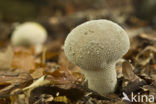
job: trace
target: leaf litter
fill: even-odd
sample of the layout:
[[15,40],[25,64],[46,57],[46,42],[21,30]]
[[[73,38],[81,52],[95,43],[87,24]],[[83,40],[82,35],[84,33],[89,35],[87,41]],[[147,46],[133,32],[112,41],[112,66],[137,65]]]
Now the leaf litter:
[[[130,15],[125,16],[120,14],[123,14],[124,11],[119,8],[117,10],[113,10],[109,13],[108,11],[104,10],[91,10],[82,12],[78,12],[68,16],[52,17],[48,20],[45,20],[44,23],[47,27],[50,32],[48,37],[50,38],[44,46],[46,48],[40,54],[36,54],[33,47],[28,48],[20,47],[11,47],[9,42],[0,42],[0,46],[8,46],[8,48],[0,48],[0,104],[61,104],[128,104],[132,102],[122,101],[124,91],[129,97],[133,91],[135,95],[136,94],[150,94],[156,96],[156,32],[152,25],[149,25],[147,21],[142,20]],[[122,25],[126,26],[126,30],[130,36],[131,46],[129,52],[117,63],[116,68],[117,76],[118,80],[118,84],[115,92],[108,95],[109,96],[104,97],[93,91],[87,88],[87,82],[85,76],[81,72],[82,69],[68,61],[65,55],[63,50],[63,46],[64,40],[68,32],[73,28],[79,24],[85,21],[93,19],[98,19],[100,18],[105,18],[113,20]],[[6,26],[5,32],[1,31],[2,34],[7,34],[10,32],[10,28]],[[70,8],[66,8],[68,13],[74,12],[74,7]],[[9,40],[7,36],[3,35],[2,37]],[[113,13],[119,14],[117,16],[113,15]],[[121,13],[116,12],[118,11],[122,11]]]

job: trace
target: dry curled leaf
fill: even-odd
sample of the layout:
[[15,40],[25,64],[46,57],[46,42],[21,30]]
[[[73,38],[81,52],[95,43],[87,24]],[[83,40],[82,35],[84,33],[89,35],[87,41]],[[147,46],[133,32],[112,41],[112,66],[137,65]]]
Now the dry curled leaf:
[[124,61],[126,62],[123,62],[122,66],[122,70],[124,78],[130,81],[132,81],[136,79],[138,79],[136,75],[135,75],[133,71],[132,66],[128,61]]

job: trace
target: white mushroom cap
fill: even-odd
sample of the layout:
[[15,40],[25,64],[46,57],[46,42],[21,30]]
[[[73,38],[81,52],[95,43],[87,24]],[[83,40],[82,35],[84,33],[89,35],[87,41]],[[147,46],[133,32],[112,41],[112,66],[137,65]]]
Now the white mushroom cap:
[[65,53],[69,60],[82,68],[86,70],[88,69],[91,70],[98,70],[102,68],[107,64],[110,64],[115,62],[125,54],[128,50],[130,46],[130,44],[128,36],[126,32],[118,25],[117,24],[107,20],[91,20],[93,21],[86,22],[78,26],[70,32],[65,41]]
[[65,41],[64,50],[67,57],[70,61],[79,66],[83,69],[83,72],[88,80],[88,87],[93,90],[104,96],[110,93],[115,91],[115,89],[117,82],[115,67],[117,60],[121,58],[128,50],[130,46],[130,44],[128,36],[126,32],[118,25],[108,20],[94,20],[86,22],[78,26],[70,32]]
[[12,44],[16,46],[17,45],[31,46],[35,46],[41,44],[42,44],[46,41],[47,37],[47,33],[43,26],[42,26],[39,24],[35,22],[25,22],[25,23],[18,25],[15,29],[12,34],[11,40]]

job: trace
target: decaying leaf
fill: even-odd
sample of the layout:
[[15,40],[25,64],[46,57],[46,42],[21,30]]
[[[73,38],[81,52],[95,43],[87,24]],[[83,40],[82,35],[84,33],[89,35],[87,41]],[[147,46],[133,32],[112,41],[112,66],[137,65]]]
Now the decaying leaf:
[[[16,89],[20,88],[20,89],[25,87],[32,83],[32,77],[27,73],[21,73],[15,76],[15,75],[10,76],[12,75],[8,76],[9,75],[3,75],[1,76],[5,77],[3,84],[4,83],[9,83],[9,85],[0,90],[0,97],[9,97],[11,92]],[[7,77],[12,77],[12,79],[11,79]]]
[[5,71],[9,69],[11,69],[11,63],[13,58],[13,54],[14,54],[12,49],[13,48],[9,47],[3,52],[0,52],[0,70],[5,70]]
[[80,67],[77,66],[73,64],[69,61],[65,55],[66,54],[62,51],[59,56],[58,62],[61,68],[65,69],[69,69],[70,71],[77,72],[81,72],[81,71]]
[[[76,1],[66,0],[63,2],[60,0],[46,0],[45,7],[41,6],[37,7],[42,13],[37,16],[46,15],[51,16],[51,9],[52,11],[52,17],[48,17],[50,19],[37,20],[45,26],[48,32],[48,39],[43,46],[46,49],[41,51],[43,52],[38,54],[31,47],[27,48],[21,47],[9,47],[4,51],[0,51],[0,104],[124,104],[135,103],[133,102],[126,102],[122,101],[123,96],[122,93],[125,92],[129,98],[132,92],[136,94],[154,95],[156,100],[156,33],[154,20],[150,21],[141,19],[133,15],[135,11],[135,8],[133,8],[133,1],[144,2],[137,0],[121,0],[121,2],[114,0],[97,0],[99,2],[96,2],[94,8],[90,8],[90,0],[77,0]],[[85,80],[85,76],[81,73],[81,68],[75,65],[68,61],[66,57],[63,49],[64,41],[67,35],[73,28],[82,23],[88,20],[96,19],[100,19],[105,18],[113,21],[118,23],[122,26],[126,26],[126,30],[128,34],[131,43],[130,48],[126,55],[116,64],[117,80],[118,80],[117,87],[116,91],[112,93],[105,97],[100,95],[96,92],[88,88],[87,83]],[[6,46],[10,45],[10,41],[9,36],[10,35],[12,26],[16,25],[13,19],[7,20],[3,10],[2,9],[2,14],[0,10],[0,45],[2,50]],[[99,3],[108,5],[99,8]],[[131,64],[127,61],[124,60],[131,60]],[[142,104],[147,104],[147,102],[143,102]],[[123,5],[125,1],[127,5]],[[148,103],[150,104],[156,104],[155,103]],[[97,1],[95,0],[91,0],[92,1]]]
[[45,70],[43,69],[45,68],[38,68],[34,70],[35,71],[31,73],[32,78],[35,79],[42,77],[44,74],[43,74]]
[[14,53],[14,57],[12,63],[12,67],[16,69],[20,69],[20,71],[24,71],[28,72],[33,69],[35,69],[35,58],[34,53],[32,49],[18,48],[19,49],[15,49]]
[[142,79],[140,78],[133,72],[132,67],[132,66],[129,62],[125,61],[122,66],[123,68],[123,75],[126,80],[129,80],[124,82],[123,83],[123,91],[127,94],[131,94],[129,93],[134,92],[140,89],[140,87],[141,87],[147,83]]
[[123,92],[125,92],[127,94],[131,94],[131,92],[135,92],[141,89],[141,87],[147,84],[144,80],[140,79],[141,80],[134,80],[133,82],[129,82],[124,88],[123,86]]
[[73,86],[75,81],[76,81],[76,79],[72,74],[70,70],[66,69],[62,69],[58,64],[54,63],[51,63],[47,64],[47,66],[44,72],[43,71],[44,75],[48,76],[45,78],[48,79],[51,83],[52,84],[53,84],[61,88],[61,87],[65,89],[67,89]]
[[[74,81],[76,81],[72,74],[69,70],[65,70],[58,68],[60,67],[56,65],[58,64],[50,63],[52,64],[46,64],[49,65],[45,67],[45,71],[44,69],[43,72],[44,76],[43,76],[37,80],[29,86],[23,89],[23,90],[29,99],[30,102],[34,101],[31,96],[35,96],[33,95],[37,93],[41,93],[39,95],[37,94],[37,96],[40,96],[38,100],[35,100],[35,102],[39,102],[44,101],[44,103],[50,100],[48,99],[51,99],[52,101],[50,102],[63,102],[67,104],[74,99],[79,98],[78,96],[74,98],[71,94],[72,94],[76,91],[78,90],[74,84]],[[43,90],[45,94],[46,93],[50,93],[49,90],[50,90],[52,90],[51,94],[52,93],[54,93],[53,89],[57,90],[54,92],[57,92],[54,94],[52,94],[53,98],[53,100],[52,97],[49,98],[48,96],[46,99],[42,96]],[[55,96],[56,94],[57,93],[60,93],[61,95],[57,97]],[[40,89],[39,92],[33,92],[37,90],[38,89]],[[69,100],[68,96],[71,96],[70,100]],[[82,93],[81,91],[79,92],[75,92],[76,93]],[[48,88],[49,89],[46,91],[44,90]],[[66,94],[64,95],[65,94],[62,95],[62,92]],[[69,92],[72,91],[72,93]],[[82,95],[80,94],[82,97],[83,93]],[[50,87],[46,87],[47,86],[48,86]],[[67,99],[66,97],[67,95]]]
[[122,66],[122,70],[124,78],[130,81],[133,81],[139,78],[134,74],[132,67],[132,66],[128,61],[124,61],[126,62],[123,62]]
[[148,64],[148,62],[149,64],[151,60],[153,62],[151,63],[156,63],[156,47],[152,46],[149,46],[147,47],[140,52],[136,57],[136,62],[140,65],[144,66]]
[[[46,99],[46,101],[43,95],[44,94],[52,97],[50,103],[56,104],[59,103],[63,102],[61,103],[65,104],[63,103],[68,104],[74,104],[70,102],[74,102],[78,100],[84,96],[84,92],[81,90],[77,88],[63,89],[57,87],[52,85],[45,85],[43,86],[37,87],[36,89],[32,90],[31,94],[29,98],[29,104],[32,104],[36,102],[41,101],[41,99],[44,99],[42,103],[44,104],[49,98],[48,96]],[[33,98],[36,97],[36,99]]]
[[76,78],[78,82],[83,82],[85,78],[84,77],[84,76],[81,72],[81,68],[75,65],[70,62],[69,61],[65,55],[66,54],[62,51],[59,56],[58,62],[59,64],[61,69],[68,70],[69,69],[72,73],[72,75]]

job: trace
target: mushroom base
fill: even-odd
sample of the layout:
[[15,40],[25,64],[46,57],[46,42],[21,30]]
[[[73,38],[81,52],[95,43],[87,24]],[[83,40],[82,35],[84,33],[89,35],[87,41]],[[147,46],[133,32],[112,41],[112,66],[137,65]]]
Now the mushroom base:
[[107,68],[103,68],[102,70],[83,70],[83,72],[85,75],[88,81],[88,85],[89,89],[90,89],[98,93],[103,96],[105,96],[110,93],[114,92],[116,87],[117,81],[115,66],[115,65],[111,66],[108,67],[107,65]]

